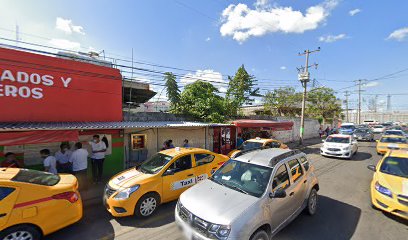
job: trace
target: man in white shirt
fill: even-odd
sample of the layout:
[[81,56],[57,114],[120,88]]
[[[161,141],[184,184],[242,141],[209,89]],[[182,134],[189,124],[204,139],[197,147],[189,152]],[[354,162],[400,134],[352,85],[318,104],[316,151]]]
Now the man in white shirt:
[[69,145],[66,143],[61,143],[59,151],[55,153],[55,157],[57,161],[57,169],[59,173],[71,173],[72,171],[71,165],[69,161],[70,157],[72,153],[69,149]]
[[57,174],[56,162],[56,158],[54,156],[50,156],[50,150],[48,149],[42,149],[40,152],[41,156],[44,160],[44,163],[43,161],[45,171],[50,173]]
[[82,190],[86,190],[88,187],[87,175],[87,171],[88,155],[89,155],[88,151],[82,148],[82,142],[78,142],[74,145],[75,149],[70,158],[69,161],[72,165],[73,174],[77,177],[79,184],[79,189]]
[[106,148],[107,148],[105,143],[104,142],[100,140],[100,136],[98,135],[94,135],[93,137],[93,141],[91,142],[90,143],[92,150],[91,160],[93,177],[94,183],[98,183],[102,180],[103,170],[103,164],[105,157]]

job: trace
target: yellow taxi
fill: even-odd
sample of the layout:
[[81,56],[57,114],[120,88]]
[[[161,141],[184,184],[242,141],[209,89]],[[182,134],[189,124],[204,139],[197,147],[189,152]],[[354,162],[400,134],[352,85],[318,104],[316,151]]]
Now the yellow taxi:
[[408,220],[408,150],[393,150],[386,153],[383,159],[378,162],[377,166],[371,165],[368,166],[369,169],[374,171],[373,179],[371,183],[371,200],[374,207]]
[[110,179],[105,189],[103,198],[105,206],[110,213],[116,217],[120,217],[134,215],[143,218],[150,216],[157,208],[159,204],[171,201],[178,199],[180,194],[193,185],[209,177],[225,162],[229,159],[227,156],[215,153],[205,149],[195,148],[172,148],[157,153],[138,167],[130,169],[118,174]]
[[377,142],[376,150],[378,155],[382,155],[386,153],[386,152],[390,150],[407,149],[408,151],[408,146],[406,137],[405,136],[393,135],[383,135]]
[[286,149],[289,147],[288,146],[280,141],[273,139],[264,138],[260,138],[256,138],[247,140],[240,146],[236,149],[228,153],[228,156],[231,157],[240,152],[246,150],[263,147],[270,148],[277,148]]
[[79,221],[82,217],[83,211],[81,198],[78,192],[78,183],[75,176],[68,174],[55,175],[50,173],[26,169],[10,168],[0,168],[0,239],[24,239],[37,240],[46,235]]

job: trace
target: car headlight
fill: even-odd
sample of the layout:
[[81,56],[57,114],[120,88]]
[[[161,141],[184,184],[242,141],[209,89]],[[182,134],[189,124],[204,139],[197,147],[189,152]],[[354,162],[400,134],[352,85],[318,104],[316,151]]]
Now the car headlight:
[[224,225],[212,224],[208,230],[209,233],[214,235],[217,239],[223,240],[228,238],[229,235],[231,230],[230,226]]
[[114,198],[114,199],[118,200],[122,200],[127,199],[129,198],[131,194],[138,190],[140,187],[140,185],[137,185],[130,187],[122,190],[117,193]]
[[391,198],[392,198],[392,192],[387,188],[383,186],[377,182],[375,184],[375,188],[378,192]]

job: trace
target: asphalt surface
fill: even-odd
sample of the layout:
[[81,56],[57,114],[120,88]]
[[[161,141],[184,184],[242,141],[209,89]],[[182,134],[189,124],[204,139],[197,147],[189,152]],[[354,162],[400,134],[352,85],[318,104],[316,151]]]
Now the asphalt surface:
[[[320,184],[318,211],[316,215],[312,217],[305,214],[300,215],[284,229],[276,235],[274,239],[286,240],[293,239],[329,239],[333,240],[358,239],[383,239],[404,240],[408,239],[408,222],[388,214],[371,208],[369,187],[373,172],[367,169],[367,165],[377,163],[380,158],[375,151],[375,143],[360,142],[358,152],[352,160],[343,160],[332,158],[326,158],[319,155],[320,144],[313,145],[304,149],[315,168]],[[47,237],[48,240],[55,239],[145,239],[153,240],[160,239],[183,239],[174,222],[174,215],[175,201],[161,206],[153,216],[145,220],[140,220],[133,217],[115,219],[105,210],[101,203],[84,208],[84,218],[79,222]]]

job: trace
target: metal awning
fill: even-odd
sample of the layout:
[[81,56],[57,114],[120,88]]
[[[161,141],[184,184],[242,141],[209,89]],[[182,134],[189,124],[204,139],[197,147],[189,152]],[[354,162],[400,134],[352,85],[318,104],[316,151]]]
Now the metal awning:
[[8,122],[0,122],[0,131],[17,131],[40,130],[82,130],[105,129],[122,129],[145,128],[168,128],[191,127],[210,127],[229,126],[233,126],[230,124],[206,123],[198,122],[172,121],[137,122],[124,121],[122,122],[51,122],[47,123],[35,122],[36,123],[28,122],[16,122],[12,123]]

